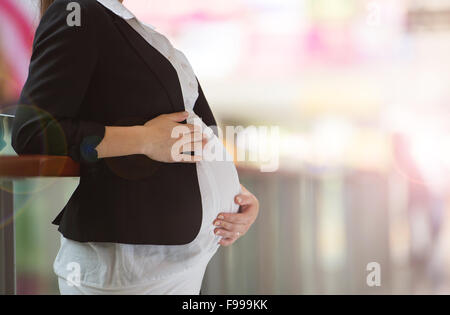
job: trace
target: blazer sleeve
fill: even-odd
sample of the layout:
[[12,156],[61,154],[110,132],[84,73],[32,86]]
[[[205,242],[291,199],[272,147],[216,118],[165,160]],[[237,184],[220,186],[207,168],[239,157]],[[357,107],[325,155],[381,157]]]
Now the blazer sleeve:
[[12,128],[12,146],[18,154],[68,155],[76,161],[83,163],[91,163],[97,161],[96,147],[104,137],[105,131],[105,126],[98,122],[80,119],[80,108],[88,88],[99,57],[99,51],[96,39],[96,31],[91,10],[96,9],[87,1],[77,1],[81,6],[81,26],[69,26],[67,20],[70,13],[66,5],[71,1],[63,0],[56,0],[47,11],[43,17],[36,32],[28,77],[22,91]]

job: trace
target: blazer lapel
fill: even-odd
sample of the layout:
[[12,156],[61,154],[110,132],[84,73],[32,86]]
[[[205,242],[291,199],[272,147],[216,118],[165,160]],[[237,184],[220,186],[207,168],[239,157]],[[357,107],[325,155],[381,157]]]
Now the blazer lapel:
[[182,92],[177,72],[170,62],[158,51],[153,47],[138,33],[125,21],[115,15],[114,21],[120,31],[129,43],[145,62],[147,65],[156,76],[166,91],[171,102],[175,112],[180,112],[185,110]]

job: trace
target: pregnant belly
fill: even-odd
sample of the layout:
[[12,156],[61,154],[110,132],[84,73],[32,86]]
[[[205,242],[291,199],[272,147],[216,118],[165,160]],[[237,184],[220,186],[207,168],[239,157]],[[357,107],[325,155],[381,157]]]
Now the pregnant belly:
[[[200,190],[202,198],[203,217],[202,222],[202,227],[199,236],[206,233],[211,237],[216,238],[213,233],[214,227],[213,222],[217,217],[219,213],[224,212],[236,213],[240,208],[234,201],[235,196],[239,194],[241,190],[238,174],[234,163],[231,159],[213,160],[207,159],[197,163],[197,171]],[[214,148],[225,152],[225,149],[219,139],[215,137],[209,141],[213,141]]]

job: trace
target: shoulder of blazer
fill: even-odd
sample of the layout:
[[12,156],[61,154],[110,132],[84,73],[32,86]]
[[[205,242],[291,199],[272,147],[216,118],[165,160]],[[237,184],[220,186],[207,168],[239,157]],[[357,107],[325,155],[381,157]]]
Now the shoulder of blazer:
[[[103,28],[107,28],[108,24],[112,19],[105,8],[97,1],[89,0],[57,0],[52,3],[43,16],[36,31],[34,42],[35,43],[50,32],[57,32],[63,30],[73,30],[73,33],[87,33],[92,35],[102,33]],[[79,26],[68,26],[68,17],[74,10],[73,3],[79,4],[81,23]]]
[[78,4],[81,10],[81,14],[85,13],[89,15],[90,20],[95,20],[95,18],[104,18],[108,17],[107,11],[98,1],[92,0],[55,0],[49,7],[43,17],[43,21],[46,17],[46,16],[56,12],[65,18],[69,14],[74,10],[73,4]]

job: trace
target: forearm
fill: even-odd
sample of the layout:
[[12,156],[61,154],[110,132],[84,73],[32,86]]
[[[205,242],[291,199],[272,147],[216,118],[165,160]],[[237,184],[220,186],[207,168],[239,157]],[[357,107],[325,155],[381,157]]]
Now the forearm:
[[98,158],[103,158],[125,156],[137,154],[142,154],[143,140],[143,126],[133,126],[131,127],[106,127],[105,136],[99,144],[96,149],[98,154]]

